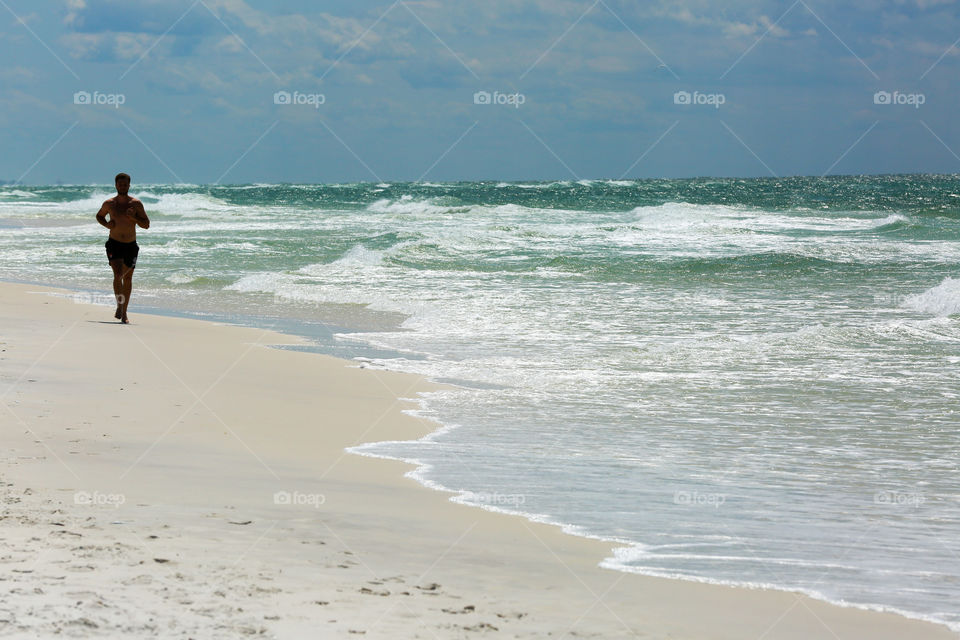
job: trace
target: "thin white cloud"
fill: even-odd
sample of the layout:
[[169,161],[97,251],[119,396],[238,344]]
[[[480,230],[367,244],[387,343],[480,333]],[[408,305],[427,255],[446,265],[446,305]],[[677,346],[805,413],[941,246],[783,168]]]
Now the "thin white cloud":
[[74,33],[65,35],[60,38],[60,42],[66,47],[70,56],[76,59],[92,59],[99,56],[107,36],[103,34]]
[[114,35],[112,44],[114,57],[118,60],[126,61],[139,59],[151,45],[154,39],[149,34],[125,33],[119,33]]
[[20,66],[12,67],[0,68],[0,77],[8,81],[22,81],[36,79],[38,75],[35,70]]
[[235,54],[239,54],[245,51],[245,48],[242,41],[237,37],[231,34],[232,35],[227,35],[220,39],[214,46],[216,50],[222,53]]
[[86,4],[85,0],[66,0],[66,3],[68,11],[64,19],[64,24],[72,27],[77,24],[79,16],[79,12],[86,8]]
[[767,15],[760,15],[757,22],[764,27],[767,34],[774,37],[786,37],[790,35],[789,31],[773,21]]
[[[150,34],[118,32],[118,33],[108,32],[104,33],[69,33],[62,36],[59,41],[67,50],[69,56],[75,59],[82,60],[104,62],[129,62],[137,59],[154,43],[155,37]],[[158,43],[154,50],[158,55],[164,55],[169,53],[173,38]]]

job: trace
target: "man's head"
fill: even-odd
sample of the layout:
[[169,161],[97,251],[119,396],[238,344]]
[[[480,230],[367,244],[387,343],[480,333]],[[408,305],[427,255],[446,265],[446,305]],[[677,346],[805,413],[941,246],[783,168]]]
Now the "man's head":
[[125,173],[118,173],[115,177],[115,184],[119,195],[126,195],[128,191],[130,184],[130,176]]

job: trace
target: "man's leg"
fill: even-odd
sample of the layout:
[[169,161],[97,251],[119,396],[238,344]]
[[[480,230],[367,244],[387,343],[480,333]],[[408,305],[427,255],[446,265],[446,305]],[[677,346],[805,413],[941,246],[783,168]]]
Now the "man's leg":
[[127,315],[127,311],[132,291],[132,279],[134,270],[134,266],[128,267],[124,266],[123,269],[122,280],[121,303],[121,322],[125,324],[129,322]]
[[125,267],[123,263],[122,259],[119,259],[110,261],[110,265],[113,271],[113,289],[117,305],[114,318],[121,319],[123,314],[124,309],[123,302],[125,298],[123,290],[123,279]]

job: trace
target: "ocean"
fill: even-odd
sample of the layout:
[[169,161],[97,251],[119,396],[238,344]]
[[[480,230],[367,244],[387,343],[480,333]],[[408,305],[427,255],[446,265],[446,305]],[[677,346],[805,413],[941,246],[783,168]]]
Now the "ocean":
[[[419,414],[438,422],[438,431],[419,441],[358,446],[357,453],[414,461],[418,481],[479,507],[514,512],[620,545],[602,564],[612,569],[674,578],[801,591],[832,602],[897,612],[960,626],[960,176],[904,175],[765,179],[613,180],[236,186],[133,184],[154,224],[138,234],[141,248],[130,311],[133,320],[144,309],[272,327],[310,337],[316,350],[363,361],[367,367],[415,372],[454,386],[421,396]],[[101,202],[115,192],[106,186],[7,186],[0,186],[0,279],[71,287],[79,300],[111,305],[104,229],[93,220]]]

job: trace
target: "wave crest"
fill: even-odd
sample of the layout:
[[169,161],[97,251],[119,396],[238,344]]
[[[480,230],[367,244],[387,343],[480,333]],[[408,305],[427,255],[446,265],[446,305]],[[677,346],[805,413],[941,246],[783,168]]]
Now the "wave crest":
[[940,284],[921,293],[906,298],[902,306],[910,309],[943,317],[954,315],[960,313],[960,279],[947,277]]

